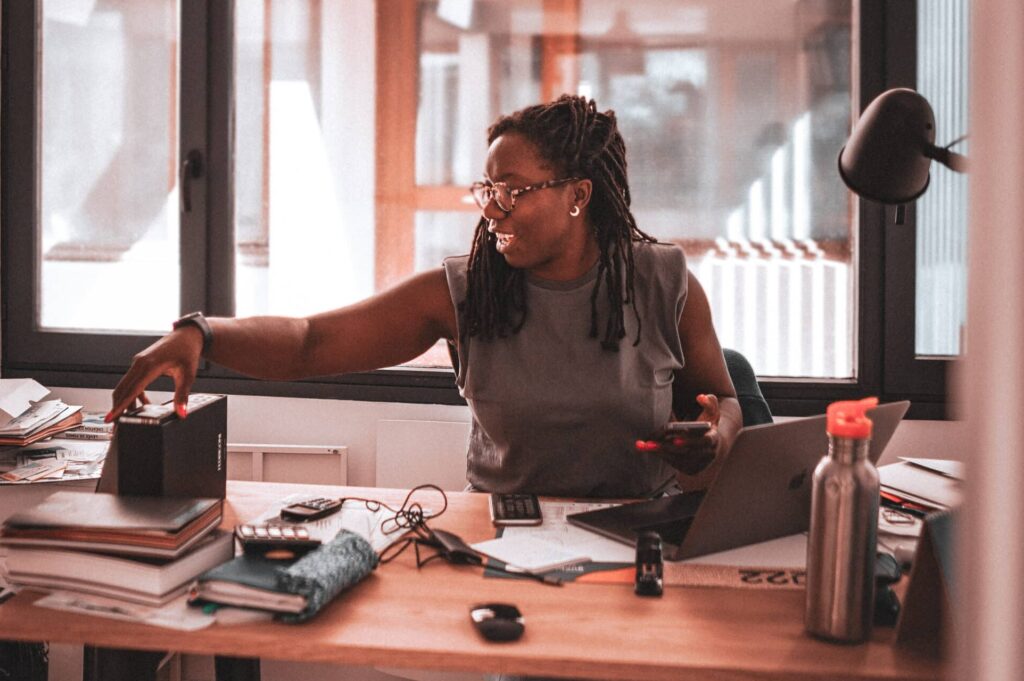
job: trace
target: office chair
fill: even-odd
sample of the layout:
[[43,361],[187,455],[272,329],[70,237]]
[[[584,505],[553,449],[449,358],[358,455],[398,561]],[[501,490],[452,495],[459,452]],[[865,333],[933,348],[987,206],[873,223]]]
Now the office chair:
[[[735,388],[740,405],[744,426],[772,423],[773,419],[769,406],[761,391],[753,368],[745,357],[740,352],[730,349],[722,349],[729,374]],[[681,419],[683,414],[691,412],[694,408],[692,404],[681,404],[681,398],[673,386],[673,410]],[[449,340],[446,345],[454,371],[457,375],[459,368],[459,360],[455,344]]]
[[729,374],[734,385],[741,408],[744,426],[749,426],[774,422],[769,406],[760,389],[754,369],[746,358],[738,351],[726,348],[723,352]]
[[[748,426],[774,422],[770,409],[760,389],[754,369],[746,358],[738,351],[725,348],[723,352],[728,372],[734,386],[741,409],[744,427]],[[679,419],[691,418],[697,408],[691,396],[684,396],[673,384],[673,411]]]

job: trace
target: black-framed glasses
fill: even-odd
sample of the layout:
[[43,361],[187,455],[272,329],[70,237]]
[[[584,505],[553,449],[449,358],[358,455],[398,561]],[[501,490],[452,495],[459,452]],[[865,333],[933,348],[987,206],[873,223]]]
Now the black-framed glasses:
[[476,182],[471,185],[470,190],[475,201],[483,211],[493,199],[499,209],[508,214],[514,209],[517,197],[528,192],[557,186],[581,179],[577,176],[550,180],[520,188],[510,188],[506,182]]

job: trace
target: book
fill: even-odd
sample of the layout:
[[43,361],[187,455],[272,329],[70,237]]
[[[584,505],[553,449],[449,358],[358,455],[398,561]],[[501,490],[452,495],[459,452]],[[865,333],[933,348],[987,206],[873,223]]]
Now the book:
[[[52,413],[46,412],[46,416],[38,419],[30,418],[38,413],[27,412],[13,421],[5,428],[0,430],[0,446],[24,446],[73,428],[82,422],[81,407],[65,405],[56,400],[57,405],[51,405]],[[51,403],[39,403],[37,406]],[[22,422],[23,417],[29,420]]]
[[109,553],[171,558],[181,555],[219,525],[222,515],[222,500],[209,498],[163,497],[133,497],[99,493],[83,494],[60,490],[33,507],[11,514],[0,530],[0,544],[10,546],[64,547]]
[[278,573],[295,562],[269,559],[258,555],[243,554],[200,575],[189,589],[189,602],[206,602],[285,613],[296,614],[305,610],[307,600],[304,596],[283,591],[277,587]]
[[213,567],[232,559],[234,552],[233,534],[226,531],[215,531],[201,540],[193,550],[174,560],[163,560],[123,557],[78,551],[42,548],[9,547],[6,561],[9,581],[14,585],[51,590],[66,590],[112,597],[151,606],[161,606],[186,592],[190,583],[196,576]]
[[7,421],[0,429],[0,436],[20,436],[25,435],[61,416],[67,406],[60,400],[46,400],[32,403],[27,409],[14,418]]
[[88,411],[83,413],[81,424],[60,434],[62,438],[76,440],[109,440],[113,437],[114,423],[108,423],[104,421],[105,414],[101,412]]

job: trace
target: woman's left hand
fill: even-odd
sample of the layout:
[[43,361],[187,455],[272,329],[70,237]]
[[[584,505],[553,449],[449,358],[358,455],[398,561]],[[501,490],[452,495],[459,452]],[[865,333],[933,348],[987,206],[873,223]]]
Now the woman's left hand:
[[697,395],[697,401],[702,410],[696,420],[709,423],[710,427],[704,433],[689,433],[672,428],[673,421],[646,440],[637,440],[635,447],[638,452],[648,452],[656,455],[683,473],[689,475],[694,475],[707,468],[719,453],[724,441],[719,431],[718,426],[721,414],[717,396],[713,394]]

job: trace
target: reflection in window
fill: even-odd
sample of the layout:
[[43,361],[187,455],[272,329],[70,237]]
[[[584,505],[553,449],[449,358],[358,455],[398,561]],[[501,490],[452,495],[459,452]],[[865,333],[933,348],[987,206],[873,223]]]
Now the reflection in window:
[[236,314],[242,316],[261,314],[304,315],[338,307],[366,297],[374,292],[374,3],[366,1],[321,3],[315,0],[236,2],[235,49],[235,252]]
[[177,3],[173,0],[106,0],[102,2],[42,2],[40,139],[41,143],[40,326],[45,329],[165,330],[179,314],[179,272],[176,162],[177,152]]
[[[444,2],[420,1],[420,77],[416,138],[416,180],[419,185],[466,185],[481,175],[485,152],[485,129],[498,115],[566,91],[593,97],[601,109],[615,109],[628,149],[634,213],[643,231],[682,244],[710,297],[721,343],[745,352],[761,375],[831,377],[852,377],[855,342],[850,200],[835,171],[836,155],[850,128],[850,2],[841,0],[806,3],[677,3],[652,0],[554,0],[514,3],[475,1],[471,13],[452,20]],[[467,251],[468,243],[450,245],[455,252]]]

